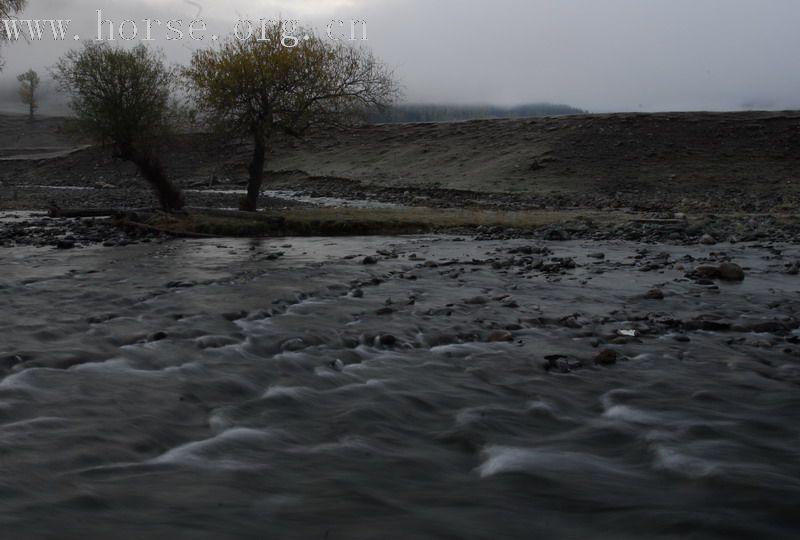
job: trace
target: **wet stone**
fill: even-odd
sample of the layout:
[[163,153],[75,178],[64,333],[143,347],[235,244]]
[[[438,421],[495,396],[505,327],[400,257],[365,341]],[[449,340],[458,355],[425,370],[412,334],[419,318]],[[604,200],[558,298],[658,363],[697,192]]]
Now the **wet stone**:
[[280,346],[283,351],[298,351],[304,349],[306,345],[302,338],[293,338],[286,341]]
[[652,300],[663,300],[665,296],[662,290],[657,288],[655,288],[648,291],[644,296],[645,299]]
[[583,367],[582,363],[576,359],[564,355],[557,354],[553,355],[549,355],[545,357],[546,362],[543,367],[547,371],[559,373],[569,373]]
[[243,310],[239,311],[223,313],[222,316],[224,319],[232,322],[237,320],[244,319],[248,317],[248,313]]
[[604,349],[597,354],[594,358],[595,364],[607,366],[607,365],[611,365],[616,363],[620,355],[616,351],[609,349]]
[[491,332],[490,332],[487,338],[487,342],[511,342],[514,340],[513,335],[511,332],[504,330],[496,330]]
[[719,268],[715,266],[706,265],[702,265],[697,267],[691,272],[692,276],[701,279],[717,279],[720,274]]
[[148,337],[148,341],[153,342],[155,342],[163,340],[167,338],[167,334],[163,331],[159,331],[152,334]]
[[717,243],[717,241],[715,238],[708,234],[704,234],[700,239],[700,243],[704,245],[713,245]]
[[398,340],[394,335],[388,334],[384,334],[379,337],[379,341],[380,345],[389,347],[395,345]]
[[166,284],[166,288],[190,288],[196,286],[196,282],[192,281],[187,281],[177,280],[175,281],[171,281]]
[[65,239],[58,240],[56,244],[56,248],[64,250],[71,249],[75,248],[76,244],[75,240],[71,238],[63,238]]
[[720,279],[727,281],[743,281],[745,277],[744,270],[737,264],[730,262],[721,263],[718,269]]

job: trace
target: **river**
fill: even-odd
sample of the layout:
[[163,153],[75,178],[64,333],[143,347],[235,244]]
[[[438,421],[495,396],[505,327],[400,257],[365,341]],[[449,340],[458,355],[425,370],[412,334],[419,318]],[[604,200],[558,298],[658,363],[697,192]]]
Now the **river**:
[[[798,247],[777,245],[659,246],[629,243],[478,241],[447,237],[233,240],[174,240],[122,247],[67,250],[21,247],[3,250],[0,265],[0,518],[4,538],[340,539],[661,538],[795,538],[800,524],[800,331],[800,279],[784,273],[785,264],[800,258]],[[746,268],[743,283],[701,282],[684,277],[688,267],[730,257]],[[593,360],[603,348],[618,353],[616,364],[596,365]],[[642,296],[655,286],[665,294],[661,300]]]

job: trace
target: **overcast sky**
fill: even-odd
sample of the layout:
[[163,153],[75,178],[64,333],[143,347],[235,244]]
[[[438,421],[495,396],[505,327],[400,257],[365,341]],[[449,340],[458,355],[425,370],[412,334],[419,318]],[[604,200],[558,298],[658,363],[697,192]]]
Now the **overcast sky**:
[[[102,9],[104,17],[112,20],[141,19],[183,19],[184,30],[196,16],[208,22],[209,32],[228,33],[239,18],[297,19],[320,30],[332,19],[366,19],[369,45],[384,62],[394,68],[403,86],[406,101],[511,104],[545,101],[563,103],[595,111],[631,111],[763,108],[800,108],[800,0],[222,0],[31,0],[22,18],[72,18],[69,40],[20,43],[2,48],[8,65],[0,78],[7,80],[30,67],[41,70],[74,45],[73,34],[90,39],[96,36],[96,9]],[[173,62],[185,62],[193,49],[210,46],[212,41],[166,40],[164,31],[153,30],[154,45],[164,48]]]

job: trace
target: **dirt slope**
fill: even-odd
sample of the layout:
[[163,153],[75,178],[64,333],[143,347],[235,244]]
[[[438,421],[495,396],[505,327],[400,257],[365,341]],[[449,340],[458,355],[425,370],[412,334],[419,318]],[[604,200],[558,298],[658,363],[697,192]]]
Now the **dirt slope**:
[[[360,189],[411,190],[415,192],[443,189],[512,194],[512,198],[563,198],[563,205],[594,206],[630,204],[657,205],[668,199],[673,204],[693,202],[713,208],[727,205],[758,210],[775,206],[796,207],[798,200],[798,172],[800,168],[800,112],[746,112],[738,113],[676,113],[588,115],[539,119],[474,121],[458,123],[381,125],[312,134],[306,141],[282,139],[275,141],[267,168],[275,182],[302,187],[308,184],[319,185],[319,176],[354,181]],[[3,161],[0,181],[10,185],[33,183],[85,185],[100,181],[119,184],[138,181],[134,169],[109,158],[107,150],[89,149],[67,156],[30,162]],[[247,144],[221,143],[206,135],[184,135],[165,151],[165,160],[172,175],[184,183],[205,183],[212,177],[238,184],[246,178]],[[64,137],[56,132],[58,122],[45,120],[33,127],[43,132],[39,139],[23,130],[22,136],[4,134],[0,139],[0,157],[6,151],[3,147],[64,144]],[[21,122],[0,119],[4,130]]]

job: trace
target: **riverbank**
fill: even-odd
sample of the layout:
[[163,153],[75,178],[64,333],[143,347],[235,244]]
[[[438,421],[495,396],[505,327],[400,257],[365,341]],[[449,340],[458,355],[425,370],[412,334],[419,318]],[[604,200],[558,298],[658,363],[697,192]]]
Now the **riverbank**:
[[[408,206],[521,210],[605,209],[693,214],[793,212],[800,204],[800,184],[795,171],[800,170],[800,143],[796,133],[800,112],[677,113],[582,115],[552,118],[477,121],[436,124],[377,125],[312,133],[304,140],[274,139],[267,164],[265,189],[289,190],[309,195],[373,201]],[[0,116],[0,148],[0,206],[7,208],[15,190],[20,201],[32,186],[104,187],[107,191],[90,194],[92,198],[112,197],[136,186],[144,187],[132,165],[113,159],[108,148],[92,147],[48,159],[25,157],[47,148],[79,147],[86,141],[73,141],[60,126],[65,120],[45,120],[29,125],[19,118]],[[168,175],[183,188],[243,189],[251,150],[246,142],[218,139],[203,133],[181,134],[161,150]],[[196,200],[194,206],[217,206],[212,201]]]
[[625,212],[548,211],[519,211],[513,212],[441,209],[434,212],[426,208],[332,208],[303,206],[265,211],[253,215],[231,210],[193,208],[178,214],[167,214],[145,209],[115,212],[112,217],[94,217],[74,218],[52,217],[43,212],[0,212],[0,247],[33,246],[67,249],[98,244],[113,246],[169,237],[204,236],[232,237],[322,236],[371,235],[435,233],[440,234],[458,234],[477,239],[505,239],[526,238],[556,241],[584,239],[600,241],[623,240],[676,245],[707,245],[758,241],[800,243],[800,217],[792,215],[673,216],[669,218],[657,218]]
[[275,209],[250,214],[225,209],[191,208],[182,213],[166,214],[145,208],[136,210],[109,212],[108,217],[67,218],[50,216],[43,212],[0,212],[0,247],[8,248],[27,245],[67,249],[98,244],[114,246],[170,237],[214,236],[222,237],[331,236],[436,233],[462,235],[476,239],[516,239],[523,238],[562,241],[576,239],[601,241],[622,240],[679,245],[707,245],[758,241],[800,243],[800,217],[793,215],[727,215],[688,216],[681,214],[666,219],[627,212],[555,211],[505,211],[440,209],[434,212],[427,208],[340,208],[301,206]]

